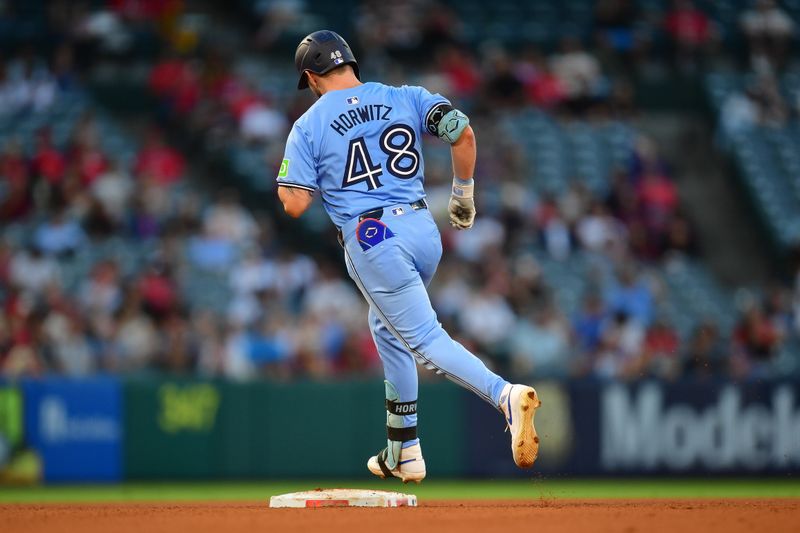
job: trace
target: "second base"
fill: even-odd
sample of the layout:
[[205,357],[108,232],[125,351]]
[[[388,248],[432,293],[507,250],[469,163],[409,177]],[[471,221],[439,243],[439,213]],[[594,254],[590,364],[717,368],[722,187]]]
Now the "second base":
[[402,493],[374,490],[352,489],[343,489],[319,489],[278,495],[270,497],[270,508],[308,508],[331,507],[417,507],[417,496]]

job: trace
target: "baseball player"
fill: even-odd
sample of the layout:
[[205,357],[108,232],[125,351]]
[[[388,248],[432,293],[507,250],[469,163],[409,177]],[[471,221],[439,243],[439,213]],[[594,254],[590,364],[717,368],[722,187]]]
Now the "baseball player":
[[482,361],[451,338],[439,323],[426,289],[434,274],[442,253],[441,236],[427,205],[423,188],[424,174],[421,135],[434,135],[450,145],[454,176],[449,209],[450,224],[463,231],[472,227],[476,212],[473,198],[476,140],[468,118],[443,97],[419,87],[394,87],[373,82],[361,83],[355,56],[343,38],[334,32],[325,30],[309,34],[297,47],[294,63],[300,75],[298,90],[309,88],[319,99],[295,122],[289,135],[277,180],[279,197],[288,215],[298,217],[308,208],[317,192],[338,231],[348,272],[369,304],[369,324],[384,367],[387,420],[387,447],[368,460],[367,467],[374,475],[419,482],[427,475],[417,431],[418,376],[415,361],[470,390],[503,412],[510,432],[513,457],[518,467],[530,468],[537,458],[539,440],[534,427],[534,413],[541,403],[533,387],[511,384],[486,368]]

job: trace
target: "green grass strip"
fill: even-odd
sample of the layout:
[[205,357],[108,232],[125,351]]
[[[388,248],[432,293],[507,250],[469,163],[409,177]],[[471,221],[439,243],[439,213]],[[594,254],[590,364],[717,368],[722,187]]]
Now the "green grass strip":
[[398,482],[364,481],[301,481],[227,482],[127,483],[116,485],[62,485],[23,487],[0,487],[0,503],[181,501],[205,501],[268,500],[271,495],[317,488],[347,487],[403,491],[416,494],[420,499],[555,499],[568,498],[585,499],[608,498],[800,498],[800,480],[793,478],[770,479],[720,479],[704,480],[662,479],[534,480],[427,480],[420,485],[403,485]]

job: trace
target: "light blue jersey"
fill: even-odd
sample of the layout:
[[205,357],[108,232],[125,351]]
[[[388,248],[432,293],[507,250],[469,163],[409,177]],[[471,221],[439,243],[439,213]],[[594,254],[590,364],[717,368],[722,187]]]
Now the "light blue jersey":
[[418,380],[415,362],[437,371],[499,408],[501,393],[508,382],[488,369],[482,361],[449,336],[439,322],[427,294],[426,287],[433,277],[442,254],[441,237],[434,220],[424,201],[424,166],[420,140],[430,118],[436,133],[435,118],[439,104],[451,105],[447,100],[420,87],[392,87],[376,83],[368,83],[349,89],[327,92],[294,124],[286,145],[285,157],[278,178],[279,185],[320,192],[326,210],[339,230],[348,272],[370,305],[370,328],[384,366],[388,402],[393,402],[406,410],[387,415],[387,461],[394,466],[401,457],[401,450],[419,443],[416,436]]
[[424,176],[421,136],[425,131],[426,114],[436,105],[450,102],[440,95],[431,93],[422,87],[396,87],[370,82],[351,89],[326,92],[303,116],[296,121],[288,137],[284,158],[277,181],[280,185],[320,192],[325,208],[333,222],[339,227],[360,214],[370,210],[395,204],[410,204],[425,197],[423,186]]

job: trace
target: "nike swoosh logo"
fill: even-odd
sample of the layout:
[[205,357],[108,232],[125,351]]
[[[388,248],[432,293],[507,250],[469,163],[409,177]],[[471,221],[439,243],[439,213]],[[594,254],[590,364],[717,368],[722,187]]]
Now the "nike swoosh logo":
[[411,462],[416,461],[415,457],[414,459],[404,460],[406,461],[401,461],[397,464],[402,465]]
[[513,415],[511,411],[511,407],[510,402],[511,391],[513,390],[513,386],[511,387],[507,396],[507,423],[510,425],[508,426],[512,425],[513,421]]

